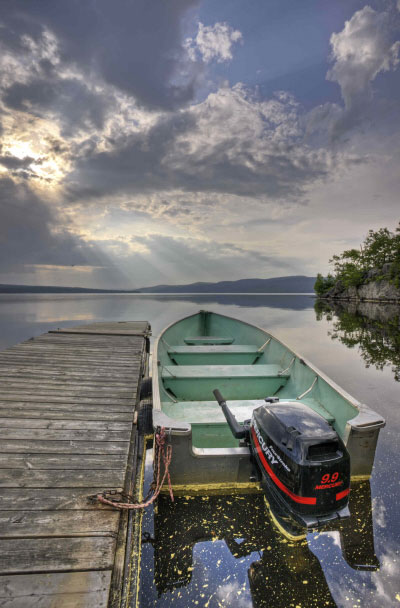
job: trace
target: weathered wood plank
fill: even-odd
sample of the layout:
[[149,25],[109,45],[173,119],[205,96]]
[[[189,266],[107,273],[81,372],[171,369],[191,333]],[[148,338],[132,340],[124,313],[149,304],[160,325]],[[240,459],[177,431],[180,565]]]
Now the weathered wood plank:
[[[141,351],[130,351],[124,354],[111,352],[104,350],[102,356],[91,353],[83,353],[81,349],[74,351],[67,350],[63,347],[58,350],[44,349],[43,347],[43,352],[27,349],[12,352],[6,351],[10,358],[16,358],[21,359],[28,358],[33,361],[40,360],[48,361],[52,356],[55,361],[64,360],[75,360],[81,362],[86,362],[90,364],[105,363],[109,360],[117,365],[120,360],[124,368],[127,364],[128,366],[140,359]],[[5,358],[3,352],[3,360]]]
[[35,353],[60,352],[58,353],[74,351],[79,354],[85,355],[86,353],[95,356],[105,356],[105,354],[112,354],[124,356],[131,356],[132,353],[141,353],[142,347],[139,343],[137,346],[129,345],[103,345],[102,349],[99,346],[82,343],[79,347],[77,345],[59,344],[54,344],[50,342],[43,343],[35,341],[31,341],[33,342],[20,344],[7,349],[7,352],[13,353],[18,352]]
[[29,346],[21,345],[10,348],[6,352],[12,357],[17,355],[33,357],[47,357],[51,354],[57,357],[65,356],[69,357],[76,356],[83,359],[104,360],[107,356],[123,360],[130,360],[135,356],[140,356],[141,350],[129,347],[124,349],[106,348],[99,349],[84,347],[68,347],[64,345],[57,346],[48,344],[40,346],[39,345]]
[[17,393],[21,395],[29,395],[33,393],[37,395],[67,395],[73,397],[89,397],[94,398],[103,396],[114,397],[120,399],[132,399],[135,395],[133,390],[126,391],[107,389],[102,390],[101,387],[88,387],[84,385],[80,388],[71,388],[67,385],[62,384],[58,386],[56,385],[48,385],[43,383],[36,386],[17,382],[9,382],[5,383],[0,381],[0,394],[5,395]]
[[[6,510],[7,511],[25,511],[30,510],[35,511],[44,510],[48,511],[57,510],[101,510],[114,511],[114,508],[98,503],[94,504],[89,501],[87,497],[103,492],[105,487],[92,487],[83,488],[45,488],[40,490],[28,488],[0,488],[0,511]],[[121,490],[121,487],[111,487],[105,489]]]
[[63,376],[67,377],[71,375],[80,377],[94,378],[92,379],[104,378],[104,380],[120,378],[136,378],[140,367],[133,367],[129,372],[113,371],[113,368],[99,369],[98,367],[85,369],[81,366],[79,366],[75,369],[69,366],[59,367],[49,364],[50,365],[40,367],[31,365],[18,366],[6,364],[1,366],[3,371],[5,372],[14,374],[27,373],[44,376],[44,375]]
[[47,429],[5,428],[0,428],[0,440],[22,439],[52,441],[78,441],[82,442],[91,441],[102,442],[106,443],[127,442],[130,440],[131,430],[121,431],[110,431],[58,429]]
[[139,370],[138,366],[133,365],[124,369],[118,365],[114,366],[110,361],[110,365],[83,365],[79,363],[69,365],[68,363],[43,362],[36,364],[28,360],[22,363],[18,363],[7,360],[2,369],[6,372],[16,372],[20,374],[25,373],[45,374],[50,371],[57,375],[64,374],[69,374],[79,376],[100,376],[104,374],[110,379],[118,377],[125,378]]
[[91,469],[81,470],[42,470],[30,469],[26,470],[20,469],[2,469],[0,472],[0,487],[6,488],[27,488],[86,487],[90,485],[103,486],[105,490],[109,487],[122,486],[124,482],[124,471]]
[[107,390],[122,388],[134,392],[137,387],[137,380],[132,380],[129,374],[126,382],[110,380],[105,381],[100,378],[94,379],[90,377],[68,376],[63,375],[57,376],[31,374],[31,376],[23,374],[7,375],[2,375],[0,370],[0,382],[5,381],[17,382],[21,384],[27,384],[33,386],[39,385],[43,383],[50,386],[60,386],[62,385],[74,387],[79,386],[87,386],[91,388],[102,387]]
[[74,334],[65,334],[59,333],[57,334],[49,332],[38,337],[34,340],[42,342],[48,341],[52,343],[91,344],[102,344],[106,345],[121,344],[134,344],[142,341],[144,339],[139,336],[129,336],[125,337],[121,336],[107,336],[84,334],[86,335]]
[[129,442],[92,441],[54,440],[53,441],[12,439],[6,440],[0,441],[0,452],[5,453],[9,452],[14,453],[25,453],[30,452],[43,453],[51,453],[55,454],[59,453],[74,454],[127,454],[129,446]]
[[81,412],[85,412],[89,413],[98,411],[101,415],[102,412],[116,412],[123,413],[132,417],[134,408],[134,404],[115,404],[111,403],[103,405],[97,403],[77,403],[66,400],[65,402],[55,403],[50,400],[46,401],[0,400],[0,410],[7,410],[13,407],[16,412],[18,408],[22,409],[27,408],[34,410],[47,410],[50,406],[54,412],[61,411],[70,412],[71,414]]
[[69,404],[77,403],[80,405],[86,404],[103,405],[111,405],[134,406],[134,399],[117,398],[113,399],[101,398],[92,398],[84,396],[54,395],[21,395],[18,393],[7,393],[0,391],[1,402],[10,401],[26,401],[32,404],[37,402],[42,403],[71,403]]
[[91,421],[57,420],[47,419],[43,417],[39,419],[17,418],[2,418],[0,410],[0,428],[27,429],[82,430],[115,431],[122,431],[129,432],[130,437],[130,429],[126,422],[104,421],[93,420]]
[[11,575],[0,576],[0,605],[4,608],[107,608],[111,574],[110,570],[37,574]]
[[61,392],[69,392],[72,390],[76,391],[80,389],[86,393],[103,393],[107,395],[128,395],[131,397],[134,395],[136,387],[131,388],[128,386],[118,385],[90,384],[85,381],[79,382],[72,382],[45,380],[35,379],[32,383],[27,379],[22,379],[18,378],[12,379],[8,379],[4,382],[0,377],[0,395],[3,388],[10,390],[33,390],[36,392],[40,390]]
[[112,511],[59,511],[0,511],[0,538],[36,537],[65,536],[109,536],[116,537],[118,530],[120,512],[118,510]]
[[99,329],[71,329],[65,328],[67,329],[50,330],[49,334],[50,333],[54,333],[86,335],[95,335],[118,336],[136,336],[143,337],[147,333],[146,331],[121,329],[121,330],[109,328]]
[[5,573],[38,572],[49,571],[69,571],[112,568],[113,562],[115,539],[110,537],[83,537],[79,538],[31,538],[2,540],[2,550],[0,554],[0,572]]
[[91,412],[86,409],[81,411],[74,406],[74,410],[72,412],[71,407],[61,406],[61,409],[43,409],[41,405],[35,409],[30,409],[18,406],[10,409],[10,402],[7,402],[7,406],[0,405],[0,416],[3,418],[8,417],[12,418],[16,417],[20,420],[26,418],[36,419],[38,418],[70,420],[93,421],[121,421],[132,422],[133,418],[132,410],[129,406],[127,413],[114,411],[111,408],[106,410],[92,407]]
[[49,454],[42,454],[26,453],[22,454],[4,453],[0,453],[0,469],[36,469],[40,470],[55,469],[107,469],[120,471],[124,470],[126,463],[126,456],[117,454],[97,455],[89,455],[59,454],[55,455]]
[[91,350],[100,354],[105,351],[119,351],[124,352],[141,350],[142,346],[142,341],[140,340],[136,343],[117,342],[101,341],[93,341],[84,339],[60,340],[50,339],[52,340],[34,339],[36,340],[22,343],[12,347],[12,351],[14,352],[20,349],[28,351],[30,348],[35,349],[43,348],[47,346],[54,349],[58,349],[65,348],[66,350],[73,349],[78,350],[83,349]]
[[119,363],[110,357],[107,363],[106,359],[97,361],[80,358],[80,359],[73,357],[69,360],[68,357],[51,358],[50,356],[46,357],[34,357],[27,355],[20,356],[18,355],[9,356],[5,357],[0,354],[0,363],[4,363],[18,365],[22,364],[36,366],[44,366],[53,365],[54,367],[69,366],[71,369],[83,367],[90,368],[104,368],[111,367],[112,369],[125,371],[134,367],[135,359],[131,359],[128,361]]

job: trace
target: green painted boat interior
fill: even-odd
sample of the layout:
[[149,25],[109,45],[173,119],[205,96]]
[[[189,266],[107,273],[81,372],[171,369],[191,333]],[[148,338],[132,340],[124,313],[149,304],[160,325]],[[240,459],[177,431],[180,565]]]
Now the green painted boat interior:
[[232,318],[206,311],[201,312],[181,320],[167,328],[159,338],[157,350],[158,372],[161,408],[166,415],[175,420],[191,424],[193,446],[201,448],[217,448],[236,447],[240,444],[232,435],[221,410],[214,397],[213,390],[218,388],[227,401],[228,405],[240,423],[251,418],[254,409],[264,404],[265,397],[274,396],[286,401],[294,401],[304,403],[325,418],[342,437],[347,422],[358,414],[358,408],[346,398],[301,358],[264,330]]

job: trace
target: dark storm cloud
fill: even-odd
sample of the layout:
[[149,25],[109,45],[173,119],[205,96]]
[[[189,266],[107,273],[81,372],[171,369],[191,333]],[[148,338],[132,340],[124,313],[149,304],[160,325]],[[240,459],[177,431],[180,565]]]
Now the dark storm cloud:
[[[302,143],[303,133],[292,135],[295,130],[293,112],[282,104],[277,102],[268,121],[261,113],[265,110],[262,105],[247,99],[242,91],[224,91],[215,94],[212,103],[205,102],[197,107],[162,117],[152,128],[117,140],[112,150],[98,153],[89,148],[68,178],[71,199],[94,198],[128,192],[132,194],[179,190],[194,193],[221,193],[252,197],[267,196],[272,198],[289,197],[300,199],[306,185],[317,179],[327,176],[331,168],[332,157],[325,151],[311,149]],[[224,127],[223,116],[220,121],[221,106],[232,119],[235,128]],[[187,207],[182,212],[191,213]],[[252,126],[247,130],[246,123]]]
[[12,170],[21,169],[26,169],[34,162],[39,165],[41,161],[30,157],[19,158],[11,155],[3,155],[5,156],[0,155],[0,164],[8,169]]
[[10,178],[0,178],[0,207],[1,211],[0,234],[0,270],[5,271],[21,268],[26,264],[77,265],[98,264],[98,258],[90,246],[71,234],[64,228],[60,228],[56,215],[24,184],[16,185]]
[[110,84],[133,96],[146,107],[170,109],[185,103],[192,98],[195,75],[182,74],[187,65],[181,64],[182,51],[181,42],[181,21],[187,10],[197,5],[199,0],[113,0],[82,1],[78,0],[42,0],[33,4],[31,0],[3,0],[1,19],[5,27],[0,29],[0,35],[7,46],[15,52],[23,52],[26,45],[23,37],[26,33],[34,40],[38,41],[45,27],[56,36],[62,64],[76,65],[80,71],[97,74]]
[[57,115],[64,128],[63,135],[68,136],[81,127],[93,127],[99,129],[103,127],[106,111],[110,101],[107,96],[97,95],[93,93],[80,81],[76,79],[59,79],[53,73],[48,79],[40,78],[29,83],[15,83],[7,89],[3,98],[4,103],[11,109],[30,112],[46,117],[50,111]]

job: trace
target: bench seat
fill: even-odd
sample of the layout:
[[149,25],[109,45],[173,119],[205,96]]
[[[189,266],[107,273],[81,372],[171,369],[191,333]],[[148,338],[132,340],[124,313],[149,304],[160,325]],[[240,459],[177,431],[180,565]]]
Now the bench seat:
[[209,345],[195,345],[189,346],[173,345],[169,348],[168,353],[191,354],[197,354],[222,353],[257,353],[258,349],[257,345],[219,345],[211,344]]
[[208,344],[206,345],[200,345],[182,346],[180,345],[172,346],[168,349],[168,353],[171,359],[179,365],[202,365],[206,363],[210,365],[227,364],[253,364],[262,354],[259,350],[257,345],[222,345]]
[[196,337],[188,337],[184,339],[184,342],[189,345],[207,345],[212,344],[210,345],[225,344],[231,344],[235,341],[233,337],[209,336],[198,336]]
[[287,381],[289,374],[281,374],[281,367],[275,364],[261,365],[185,365],[165,366],[162,370],[162,380],[166,389],[171,391],[181,401],[206,400],[214,400],[213,390],[218,388],[226,399],[260,399],[275,394]]
[[280,366],[276,364],[269,364],[263,365],[210,365],[192,366],[188,365],[168,366],[163,366],[162,378],[166,379],[170,378],[185,379],[189,378],[193,379],[202,378],[243,378],[273,377],[278,375],[282,371]]

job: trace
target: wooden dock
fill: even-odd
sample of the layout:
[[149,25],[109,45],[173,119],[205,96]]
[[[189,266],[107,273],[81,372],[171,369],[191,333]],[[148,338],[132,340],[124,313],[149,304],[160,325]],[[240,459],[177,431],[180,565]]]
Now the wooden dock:
[[119,323],[98,323],[49,332],[0,353],[0,606],[10,608],[116,608],[124,605],[123,590],[129,554],[127,550],[128,513],[90,502],[87,497],[107,489],[131,491],[135,445],[134,413],[138,403],[138,389],[142,377],[147,372],[149,324],[145,322],[123,322]]

